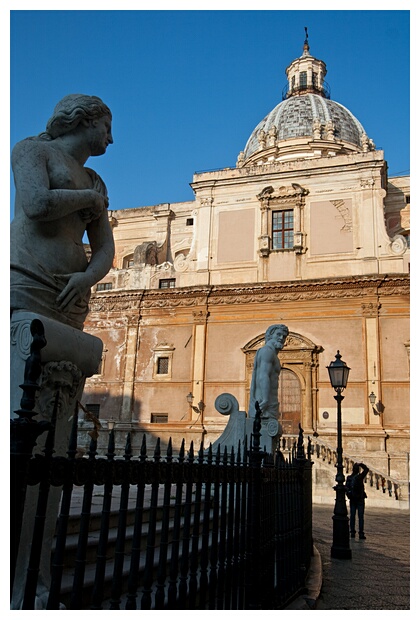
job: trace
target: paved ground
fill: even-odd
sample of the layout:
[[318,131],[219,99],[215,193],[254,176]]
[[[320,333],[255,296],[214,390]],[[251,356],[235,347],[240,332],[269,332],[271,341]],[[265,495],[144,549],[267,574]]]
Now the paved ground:
[[334,609],[405,610],[410,609],[410,518],[408,510],[371,509],[366,501],[365,520],[365,528],[366,540],[350,539],[352,554],[352,560],[339,560],[330,558],[332,538],[332,521],[333,507],[313,505],[313,536],[315,546],[319,553],[322,564],[322,586],[314,608],[330,610]]

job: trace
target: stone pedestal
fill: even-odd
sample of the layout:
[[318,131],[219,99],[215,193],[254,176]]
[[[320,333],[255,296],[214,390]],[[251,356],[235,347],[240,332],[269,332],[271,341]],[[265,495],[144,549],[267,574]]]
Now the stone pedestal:
[[[34,419],[51,421],[56,396],[58,391],[57,412],[54,451],[55,456],[66,456],[73,417],[77,403],[81,398],[86,377],[92,376],[98,369],[102,353],[102,340],[51,319],[35,313],[19,311],[13,313],[11,321],[11,386],[10,393],[11,417],[15,419],[23,393],[20,387],[24,378],[25,362],[29,355],[32,338],[30,327],[33,320],[37,319],[42,322],[47,343],[41,352],[42,373],[39,382],[40,388],[38,392],[34,410],[37,414]],[[22,604],[38,497],[38,487],[27,486],[27,491],[16,570],[11,608],[20,609]],[[42,555],[37,589],[36,608],[41,609],[46,605],[50,580],[50,563],[51,551],[62,488],[50,487],[45,525]],[[38,439],[33,452],[43,453],[47,433],[43,433]]]
[[[252,438],[254,419],[246,416],[246,412],[239,410],[239,405],[237,399],[232,395],[228,393],[224,393],[217,397],[215,404],[216,410],[223,415],[230,415],[229,419],[224,431],[221,435],[212,445],[212,450],[214,455],[220,444],[220,448],[222,455],[226,447],[229,455],[233,447],[236,455],[239,446],[242,452],[246,437],[248,450],[252,444]],[[272,418],[264,418],[261,420],[260,441],[260,446],[261,450],[273,454],[277,447],[278,441],[282,434],[281,426],[278,421]]]
[[21,311],[14,311],[11,320],[10,393],[10,403],[11,417],[15,417],[14,411],[19,409],[22,390],[18,387],[23,382],[25,362],[30,353],[31,337],[30,327],[32,320],[38,319],[43,323],[47,345],[42,350],[42,363],[68,361],[75,365],[81,372],[84,377],[89,377],[96,373],[99,367],[102,354],[103,344],[100,339],[64,324],[36,313]]

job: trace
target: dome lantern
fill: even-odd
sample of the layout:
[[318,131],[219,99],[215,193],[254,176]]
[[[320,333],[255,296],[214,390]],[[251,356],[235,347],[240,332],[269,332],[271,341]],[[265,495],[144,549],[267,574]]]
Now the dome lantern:
[[303,47],[303,54],[292,62],[286,69],[286,73],[288,80],[288,88],[283,98],[310,93],[315,93],[330,99],[329,88],[325,81],[325,76],[327,72],[326,65],[322,60],[319,60],[310,55],[309,48],[307,28],[305,27],[306,36]]

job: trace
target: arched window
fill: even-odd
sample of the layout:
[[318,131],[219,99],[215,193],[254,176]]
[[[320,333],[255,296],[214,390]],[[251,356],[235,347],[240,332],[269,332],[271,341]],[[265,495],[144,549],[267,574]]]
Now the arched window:
[[123,268],[125,269],[133,267],[134,263],[134,254],[130,254],[126,256],[125,256],[123,260]]

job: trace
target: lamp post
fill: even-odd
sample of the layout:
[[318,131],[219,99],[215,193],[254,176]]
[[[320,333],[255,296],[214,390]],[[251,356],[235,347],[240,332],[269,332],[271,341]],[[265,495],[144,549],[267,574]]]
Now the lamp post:
[[334,489],[336,493],[333,521],[333,543],[331,549],[331,557],[339,559],[351,559],[352,555],[349,540],[349,521],[348,517],[345,493],[342,452],[342,430],[341,403],[344,397],[342,393],[346,387],[350,369],[342,359],[338,350],[337,350],[336,359],[327,367],[331,384],[336,393],[334,397],[337,402],[337,464],[336,485]]
[[[186,398],[188,402],[189,405],[193,411],[200,414],[200,418],[202,430],[202,440],[204,443],[204,437],[207,432],[204,425],[204,412],[205,404],[201,399],[198,403],[197,406],[193,405],[194,395],[190,392],[187,396]],[[195,423],[190,427],[191,428],[193,427]]]

